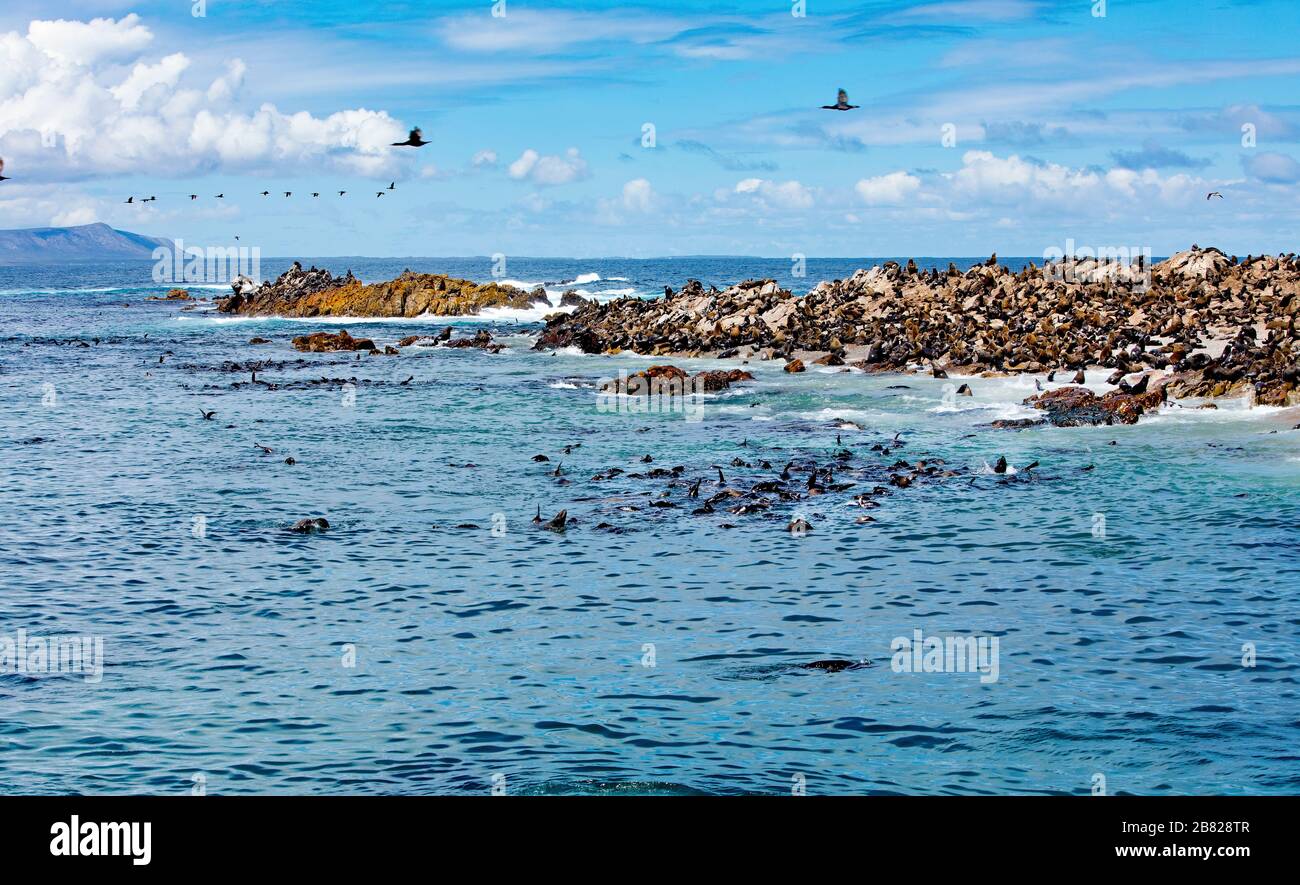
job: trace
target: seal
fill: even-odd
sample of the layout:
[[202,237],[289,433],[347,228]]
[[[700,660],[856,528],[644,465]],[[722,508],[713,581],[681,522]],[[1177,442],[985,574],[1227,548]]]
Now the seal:
[[797,665],[800,669],[817,670],[829,673],[833,673],[849,670],[861,669],[871,666],[866,660],[854,661],[839,659],[825,659]]

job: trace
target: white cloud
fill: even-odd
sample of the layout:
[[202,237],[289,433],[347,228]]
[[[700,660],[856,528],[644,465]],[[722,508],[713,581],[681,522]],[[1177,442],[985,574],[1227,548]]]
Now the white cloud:
[[92,224],[98,220],[97,212],[93,207],[84,206],[59,212],[51,218],[50,225],[56,227],[69,227]]
[[132,58],[147,47],[154,37],[149,29],[140,24],[139,16],[133,13],[119,20],[98,18],[88,22],[59,20],[55,21],[31,21],[26,39],[39,50],[51,58],[61,62],[82,66],[92,65],[101,61],[117,61]]
[[921,179],[901,170],[883,175],[859,180],[854,189],[867,205],[896,205],[904,203],[920,189]]
[[625,182],[622,192],[622,200],[623,208],[629,211],[648,212],[653,208],[656,199],[656,195],[649,181],[643,177]]
[[130,76],[117,86],[110,87],[110,91],[126,110],[135,110],[140,104],[142,96],[155,86],[166,87],[158,92],[162,96],[176,87],[182,74],[190,66],[190,61],[183,53],[176,53],[163,58],[156,66],[143,63],[135,65]]
[[471,164],[475,167],[495,166],[498,161],[498,156],[495,151],[488,149],[477,151],[473,156]]
[[1024,159],[1017,155],[999,156],[989,151],[971,150],[962,155],[960,167],[925,180],[902,170],[857,181],[855,192],[867,205],[901,207],[917,215],[944,213],[948,217],[1006,217],[1009,211],[1016,217],[1047,215],[1054,218],[1113,217],[1116,212],[1174,210],[1197,203],[1217,183],[1186,173],[1163,175],[1155,169],[1076,167]]
[[518,180],[528,180],[538,185],[559,185],[586,178],[589,174],[587,162],[581,157],[579,148],[573,147],[567,150],[564,155],[540,155],[535,149],[526,149],[508,168],[508,173],[511,178]]
[[388,143],[402,139],[406,129],[382,111],[345,110],[320,118],[304,112],[286,115],[269,103],[249,114],[231,106],[248,70],[241,60],[231,59],[224,73],[200,90],[184,84],[191,60],[179,51],[158,59],[145,56],[153,34],[134,13],[119,20],[31,22],[26,36],[13,32],[0,34],[0,151],[16,169],[38,170],[43,180],[69,179],[104,173],[159,173],[183,175],[226,167],[246,169],[301,168],[305,163],[364,174],[394,173],[399,161]]
[[734,193],[751,195],[768,207],[792,210],[810,209],[815,202],[812,192],[797,180],[778,183],[766,179],[749,178],[738,182],[734,189]]
[[1164,177],[1152,168],[1139,171],[1120,168],[1105,170],[1070,167],[1055,163],[1030,162],[1015,155],[999,157],[988,151],[968,151],[963,156],[961,169],[944,175],[950,197],[985,204],[1043,204],[1075,209],[1101,208],[1117,201],[1136,203],[1157,200],[1167,203],[1179,203],[1200,195],[1205,182],[1197,177],[1181,174]]

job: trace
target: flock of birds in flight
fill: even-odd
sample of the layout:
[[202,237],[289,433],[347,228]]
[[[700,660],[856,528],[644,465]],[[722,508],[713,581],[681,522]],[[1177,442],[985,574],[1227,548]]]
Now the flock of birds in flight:
[[[408,147],[419,148],[431,143],[423,138],[421,129],[417,127],[411,129],[405,141],[392,143],[392,147]],[[860,106],[850,104],[847,92],[842,88],[838,90],[836,103],[832,105],[822,105],[821,109],[837,111],[847,111],[860,108]],[[158,201],[156,196],[145,197],[137,203],[134,196],[129,196],[124,202],[128,205],[136,205]],[[396,190],[395,182],[391,182],[388,188],[376,192],[376,198],[382,198],[387,192]],[[0,181],[12,180],[4,174],[4,160],[0,157]],[[1214,191],[1206,195],[1207,202],[1215,197],[1224,199],[1222,193]],[[196,194],[189,194],[190,201],[197,201],[200,196]],[[293,191],[283,191],[284,197],[289,198],[293,196]],[[270,196],[271,192],[265,190],[259,193],[264,198]],[[337,191],[339,197],[347,196],[347,190]],[[311,192],[311,197],[320,198],[320,192]],[[225,199],[224,193],[219,193],[214,199]]]
[[[422,147],[431,143],[423,138],[421,129],[417,127],[410,130],[408,137],[405,141],[392,143],[392,147]],[[137,205],[155,202],[159,199],[155,194],[137,201],[135,196],[130,196],[123,202],[127,205]],[[376,198],[383,197],[388,192],[397,190],[395,180],[385,189],[376,192]],[[0,158],[0,181],[12,180],[3,174],[5,166],[3,158]],[[200,196],[196,194],[188,194],[190,201],[197,201]],[[293,191],[283,191],[284,197],[289,198],[293,196]],[[270,191],[265,190],[260,192],[260,196],[267,197],[271,195]],[[214,199],[225,199],[225,192],[215,195]],[[344,189],[337,192],[339,197],[345,196],[348,192]],[[321,196],[320,192],[311,192],[311,197],[317,198]]]

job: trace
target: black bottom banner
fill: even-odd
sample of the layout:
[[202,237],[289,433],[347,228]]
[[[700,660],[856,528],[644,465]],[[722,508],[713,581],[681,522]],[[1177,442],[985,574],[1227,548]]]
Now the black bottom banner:
[[716,864],[733,873],[751,867],[770,874],[776,866],[846,861],[864,864],[895,861],[938,865],[995,861],[1005,865],[1050,861],[1069,869],[1099,865],[1158,867],[1196,862],[1225,873],[1253,860],[1286,861],[1292,854],[1297,801],[1287,797],[1194,798],[880,797],[687,798],[349,797],[22,797],[0,798],[0,837],[6,862],[12,867],[112,869],[122,873],[246,870],[323,871],[402,869],[426,861],[486,863],[495,871],[515,865],[534,870],[577,861],[611,871],[649,869],[647,861],[671,862],[688,851],[694,867]]

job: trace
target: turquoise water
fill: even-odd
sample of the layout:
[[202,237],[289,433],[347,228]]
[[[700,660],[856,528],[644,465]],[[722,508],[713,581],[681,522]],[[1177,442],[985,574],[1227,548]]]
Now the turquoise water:
[[[1296,681],[1300,586],[1300,414],[1225,403],[1217,410],[1169,408],[1133,427],[993,430],[988,421],[1021,416],[1034,379],[966,379],[976,395],[954,399],[932,377],[782,372],[778,363],[749,364],[757,380],[705,400],[702,419],[598,410],[593,384],[651,360],[530,352],[528,314],[454,322],[464,332],[482,324],[511,346],[505,353],[408,348],[397,358],[295,353],[290,336],[339,326],[383,344],[447,321],[329,322],[231,319],[142,300],[170,288],[149,283],[149,263],[0,270],[0,360],[5,493],[0,499],[0,636],[77,634],[103,638],[103,680],[68,673],[0,674],[0,791],[15,793],[261,793],[787,793],[1089,793],[1101,774],[1110,793],[1295,793],[1300,786]],[[789,280],[789,262],[734,259],[514,261],[509,277],[603,297],[774,275],[801,289],[871,261],[811,261],[807,279]],[[716,464],[732,488],[772,479],[790,460],[796,488],[813,462],[856,486],[753,513],[691,513],[718,490]],[[969,672],[896,673],[890,643],[915,633],[998,638],[997,681]],[[412,268],[487,279],[487,260],[328,261],[372,281]],[[888,464],[940,457],[957,475],[890,489],[872,510],[851,506],[854,495],[888,483]],[[537,508],[577,519],[562,536],[531,524]],[[830,656],[872,665],[830,674],[794,666]],[[318,515],[332,524],[325,534],[295,535],[286,527]],[[999,476],[986,468],[1000,457],[1031,470]],[[813,525],[801,538],[784,529],[796,514]],[[250,359],[275,389],[248,384]],[[700,500],[686,498],[686,484],[702,477]],[[672,360],[692,371],[719,363]]]

